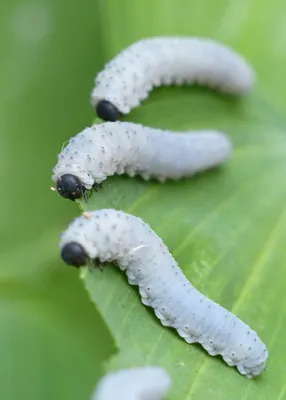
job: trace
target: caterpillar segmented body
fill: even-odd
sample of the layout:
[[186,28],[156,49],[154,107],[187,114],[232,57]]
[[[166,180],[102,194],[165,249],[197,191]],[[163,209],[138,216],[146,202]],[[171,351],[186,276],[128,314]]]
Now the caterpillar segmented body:
[[68,264],[79,267],[97,259],[103,262],[117,261],[120,269],[126,271],[129,283],[133,285],[138,285],[142,303],[153,308],[156,315],[164,326],[175,328],[181,337],[188,343],[200,343],[211,356],[220,355],[229,366],[236,366],[240,373],[250,378],[259,375],[265,368],[265,363],[268,357],[268,353],[265,345],[254,331],[236,316],[202,294],[192,286],[183,273],[160,238],[152,231],[150,227],[139,218],[114,209],[104,209],[87,213],[74,220],[62,235],[60,245],[62,259]]
[[153,88],[163,85],[177,85],[198,83],[233,95],[240,95],[250,90],[255,80],[255,74],[252,68],[244,58],[223,44],[206,38],[186,37],[154,37],[140,40],[119,53],[116,57],[106,64],[103,70],[96,76],[94,89],[91,94],[91,103],[96,109],[98,115],[102,120],[114,121],[118,119],[120,114],[126,115],[134,108],[139,106],[142,100],[146,99]]
[[56,182],[58,191],[62,196],[73,200],[86,194],[88,190],[104,181],[108,176],[126,173],[131,176],[140,175],[145,179],[154,178],[162,182],[168,179],[180,179],[219,165],[228,159],[232,150],[232,145],[228,138],[223,133],[212,131],[174,132],[146,127],[138,124],[117,121],[113,123],[108,122],[87,128],[70,140],[68,144],[61,152],[58,157],[58,162],[53,171],[52,180]]
[[120,370],[109,374],[102,378],[98,384],[92,396],[92,400],[162,400],[168,392],[172,383],[169,374],[162,368],[154,366],[147,366],[149,367],[144,367]]

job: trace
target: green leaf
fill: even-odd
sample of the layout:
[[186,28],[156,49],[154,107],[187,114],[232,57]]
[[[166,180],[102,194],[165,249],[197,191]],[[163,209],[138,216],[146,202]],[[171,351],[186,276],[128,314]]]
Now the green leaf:
[[164,34],[180,34],[209,36],[227,43],[247,57],[253,64],[258,73],[258,82],[254,92],[240,99],[232,99],[202,88],[187,87],[157,89],[141,107],[130,113],[129,120],[156,127],[180,130],[212,128],[221,130],[229,134],[234,144],[234,153],[230,162],[221,168],[184,180],[162,184],[155,181],[145,182],[141,178],[113,177],[108,179],[99,193],[94,193],[87,205],[81,203],[82,209],[117,208],[143,218],[163,240],[190,281],[202,292],[236,314],[255,329],[266,344],[270,353],[266,371],[257,379],[249,380],[227,365],[218,357],[211,357],[198,345],[188,345],[172,329],[164,328],[156,318],[152,310],[141,304],[137,288],[128,285],[126,277],[114,267],[107,266],[103,272],[86,273],[85,284],[91,298],[104,318],[117,343],[118,353],[109,364],[108,369],[147,364],[156,364],[165,367],[171,374],[174,384],[170,399],[205,399],[211,395],[218,399],[283,399],[285,395],[285,363],[286,343],[284,337],[286,322],[284,302],[286,218],[285,198],[286,148],[285,128],[286,88],[282,83],[286,57],[283,41],[285,26],[285,4],[278,0],[229,1],[223,0],[212,2],[205,0],[157,1],[103,0],[100,4],[97,22],[102,33],[103,50],[106,61],[120,50],[141,37]]

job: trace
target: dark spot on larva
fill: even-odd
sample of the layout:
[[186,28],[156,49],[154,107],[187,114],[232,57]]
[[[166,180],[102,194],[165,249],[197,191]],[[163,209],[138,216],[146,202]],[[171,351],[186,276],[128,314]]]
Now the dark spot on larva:
[[84,249],[79,243],[75,242],[69,242],[64,245],[61,251],[61,257],[62,259],[66,264],[71,265],[75,267],[80,267],[86,265],[88,258],[88,256]]
[[67,198],[74,201],[76,199],[81,198],[83,194],[87,200],[87,189],[83,186],[78,177],[72,174],[65,174],[58,178],[58,179],[56,187],[58,192],[63,198]]
[[106,100],[101,100],[96,106],[95,110],[99,118],[100,118],[105,121],[107,121],[114,122],[118,120],[120,115],[119,111],[113,104]]

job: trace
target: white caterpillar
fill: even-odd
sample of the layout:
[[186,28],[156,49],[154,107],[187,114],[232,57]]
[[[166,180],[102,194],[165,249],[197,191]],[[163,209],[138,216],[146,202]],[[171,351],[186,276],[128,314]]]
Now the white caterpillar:
[[147,98],[150,91],[155,87],[162,85],[177,85],[197,83],[214,88],[226,93],[237,95],[247,92],[255,82],[255,74],[251,66],[239,55],[225,45],[209,39],[184,37],[155,37],[141,40],[133,44],[121,52],[104,67],[103,71],[98,74],[95,80],[95,86],[91,94],[91,102],[100,118],[104,120],[113,121],[117,120],[120,114],[127,114],[134,108],[140,105],[141,101]]
[[182,337],[189,343],[199,342],[212,356],[221,355],[226,363],[231,366],[236,366],[240,373],[250,378],[258,375],[264,370],[268,353],[265,345],[254,331],[236,316],[202,294],[194,288],[184,275],[160,238],[141,219],[123,212],[110,209],[104,209],[86,213],[74,220],[62,235],[60,246],[62,259],[68,264],[78,267],[91,263],[94,259],[103,262],[117,261],[121,270],[125,270],[130,284],[139,286],[142,303],[153,308],[156,315],[163,325],[175,328]]
[[70,140],[68,145],[62,150],[58,157],[58,162],[53,171],[52,179],[57,185],[57,189],[61,196],[73,200],[84,195],[87,199],[87,191],[104,181],[108,176],[126,173],[131,176],[138,174],[147,180],[152,177],[162,182],[168,179],[176,179],[189,176],[201,171],[217,166],[225,161],[230,156],[232,148],[230,141],[224,134],[214,131],[172,132],[146,127],[138,124],[117,121],[113,123],[109,122],[87,128]]
[[172,385],[171,379],[168,373],[163,368],[152,366],[136,368],[117,371],[109,374],[102,378],[98,384],[92,396],[92,400],[160,400],[165,397]]

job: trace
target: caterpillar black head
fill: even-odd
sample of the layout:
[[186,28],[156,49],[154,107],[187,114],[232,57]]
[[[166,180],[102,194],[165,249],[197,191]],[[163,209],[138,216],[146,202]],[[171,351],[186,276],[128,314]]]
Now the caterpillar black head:
[[87,201],[87,189],[83,186],[78,177],[72,174],[65,174],[58,178],[56,187],[58,192],[63,198],[67,198],[74,201],[76,199],[82,198],[82,194],[84,196]]
[[69,265],[76,267],[80,267],[86,265],[89,259],[89,258],[83,247],[78,243],[76,242],[69,242],[64,245],[61,251],[61,257],[64,262]]
[[96,104],[96,112],[99,118],[100,118],[105,121],[115,122],[116,121],[119,119],[119,115],[120,115],[119,111],[113,104],[106,100],[102,100]]

